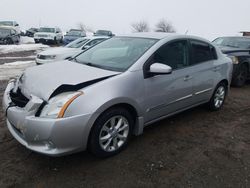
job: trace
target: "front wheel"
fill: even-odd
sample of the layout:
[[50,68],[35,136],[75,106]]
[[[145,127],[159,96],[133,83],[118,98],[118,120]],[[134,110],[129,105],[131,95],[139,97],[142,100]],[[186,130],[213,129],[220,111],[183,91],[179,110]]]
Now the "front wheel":
[[126,109],[122,108],[114,108],[105,112],[99,117],[94,125],[93,129],[92,129],[88,145],[91,152],[98,157],[109,157],[119,153],[120,152],[126,147],[131,136],[132,131],[134,124],[134,119],[132,116]]
[[227,92],[227,88],[226,84],[222,82],[223,83],[219,83],[216,88],[208,104],[209,109],[212,111],[217,111],[221,109],[225,101]]

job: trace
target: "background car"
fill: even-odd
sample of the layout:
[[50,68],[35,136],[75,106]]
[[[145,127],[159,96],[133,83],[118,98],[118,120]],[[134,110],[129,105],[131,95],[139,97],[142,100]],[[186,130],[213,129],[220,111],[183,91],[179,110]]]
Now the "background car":
[[18,44],[20,41],[20,37],[16,30],[11,27],[1,27],[0,25],[0,44]]
[[109,36],[110,37],[115,36],[111,31],[105,30],[97,30],[94,34],[94,36]]
[[84,31],[75,29],[71,29],[70,31],[65,34],[67,35],[64,35],[63,44],[66,45],[71,42],[81,37],[86,37],[86,33]]
[[11,27],[16,30],[17,34],[20,35],[21,34],[21,30],[19,24],[15,21],[0,21],[0,26],[4,26]]
[[232,63],[231,59],[222,54],[220,50],[206,40],[196,37],[184,35],[176,35],[161,33],[140,33],[138,34],[130,34],[111,38],[91,48],[80,54],[70,61],[66,60],[42,66],[37,66],[27,69],[20,78],[9,83],[4,93],[3,106],[7,116],[7,125],[10,132],[19,142],[31,150],[51,156],[60,156],[88,149],[98,157],[109,157],[122,151],[127,145],[132,135],[139,135],[143,133],[144,127],[162,119],[202,104],[207,104],[210,110],[216,111],[222,109],[230,84],[232,68]]
[[239,87],[242,87],[250,77],[250,37],[222,37],[215,39],[213,42],[214,44],[220,47],[223,53],[229,55],[232,59],[234,64],[232,81],[232,85]]
[[35,43],[40,43],[38,42],[45,43],[52,43],[56,44],[64,42],[63,41],[63,34],[60,28],[56,27],[41,27],[38,32],[34,34],[34,37]]
[[26,29],[25,36],[31,37],[34,37],[34,34],[38,32],[40,30],[37,28],[31,28],[27,30]]
[[91,36],[93,37],[89,37],[79,38],[74,41],[63,47],[56,47],[50,48],[41,52],[37,54],[36,61],[37,65],[42,64],[49,63],[51,62],[60,60],[67,59],[81,52],[86,49],[103,41],[109,38],[104,36],[97,37]]

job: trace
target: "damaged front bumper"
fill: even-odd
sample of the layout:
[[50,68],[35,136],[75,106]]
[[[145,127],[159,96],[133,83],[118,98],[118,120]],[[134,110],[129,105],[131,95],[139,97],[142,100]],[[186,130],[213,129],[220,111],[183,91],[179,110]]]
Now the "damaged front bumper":
[[17,107],[12,104],[10,96],[10,92],[14,87],[14,82],[10,82],[7,87],[4,94],[3,101],[3,107],[6,112],[7,121],[7,125],[9,130],[15,139],[30,150],[51,156],[59,156],[84,150],[86,149],[87,145],[88,136],[90,131],[88,124],[92,114],[87,114],[83,115],[65,118],[54,119],[37,117],[35,115],[39,107],[43,101],[33,96],[24,108]]

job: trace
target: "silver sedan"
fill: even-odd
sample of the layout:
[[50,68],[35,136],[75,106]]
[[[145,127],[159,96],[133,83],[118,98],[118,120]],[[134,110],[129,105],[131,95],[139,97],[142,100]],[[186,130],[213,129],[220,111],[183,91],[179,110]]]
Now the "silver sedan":
[[126,147],[131,136],[142,134],[144,127],[162,119],[199,105],[206,104],[212,110],[218,110],[222,108],[230,84],[232,71],[232,61],[221,53],[215,46],[208,41],[200,38],[191,36],[161,33],[142,33],[114,37],[103,42],[78,55],[70,61],[65,61],[29,68],[16,80],[11,80],[6,89],[3,99],[3,104],[7,117],[7,125],[10,132],[21,144],[34,151],[52,156],[59,156],[88,149],[98,157],[107,157],[118,153]]

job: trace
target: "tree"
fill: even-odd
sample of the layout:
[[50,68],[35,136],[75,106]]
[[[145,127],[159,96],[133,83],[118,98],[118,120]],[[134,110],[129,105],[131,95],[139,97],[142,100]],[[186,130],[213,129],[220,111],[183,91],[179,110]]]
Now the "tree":
[[138,22],[131,24],[131,26],[133,30],[133,32],[148,32],[150,30],[147,22],[143,21],[139,21],[141,22]]
[[171,22],[168,21],[164,19],[162,19],[156,24],[156,28],[155,31],[158,32],[162,32],[175,33],[176,31],[174,27]]

